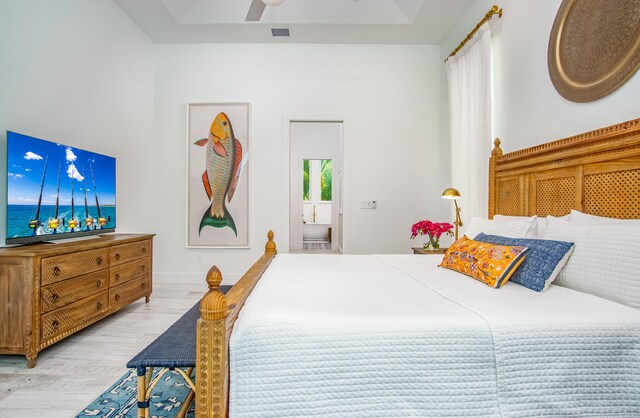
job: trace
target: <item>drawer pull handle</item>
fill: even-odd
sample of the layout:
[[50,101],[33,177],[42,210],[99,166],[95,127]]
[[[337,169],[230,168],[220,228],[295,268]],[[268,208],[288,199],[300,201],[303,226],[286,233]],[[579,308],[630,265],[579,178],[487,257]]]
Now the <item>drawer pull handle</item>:
[[142,253],[146,253],[147,252],[147,248],[145,247],[142,248]]
[[115,256],[116,260],[120,260],[121,256],[119,253],[116,253]]
[[146,283],[144,282],[141,283],[141,288],[145,288],[146,287]]
[[102,287],[102,283],[99,279],[96,283],[97,288],[101,288]]
[[101,265],[103,262],[103,258],[101,257],[97,257],[96,261],[98,265]]
[[51,297],[52,302],[54,303],[58,301],[59,297],[57,294],[52,294]]
[[120,298],[119,294],[116,294],[114,297],[115,301],[118,301]]
[[146,266],[145,265],[141,265],[140,268],[143,272],[144,271],[146,270]]
[[58,329],[59,325],[59,322],[57,320],[53,320],[51,324],[51,325],[54,330]]
[[117,272],[115,275],[115,279],[117,282],[120,278],[120,276]]
[[97,310],[101,310],[102,308],[102,304],[101,302],[97,302]]
[[57,266],[54,266],[53,270],[53,274],[57,276],[61,273],[61,269]]

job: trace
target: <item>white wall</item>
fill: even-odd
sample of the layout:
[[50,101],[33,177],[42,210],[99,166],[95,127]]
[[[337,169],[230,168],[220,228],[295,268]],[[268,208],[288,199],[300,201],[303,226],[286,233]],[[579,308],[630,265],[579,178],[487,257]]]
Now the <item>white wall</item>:
[[[617,90],[601,99],[586,103],[576,103],[566,100],[555,91],[548,74],[547,55],[549,36],[561,0],[536,1],[532,0],[520,0],[501,3],[505,15],[499,20],[493,39],[494,53],[494,136],[502,138],[503,150],[508,152],[640,117],[638,106],[640,87],[640,71]],[[448,55],[493,5],[495,1],[476,0],[442,43],[442,59]],[[443,128],[444,138],[448,138],[448,129],[446,75],[442,79],[443,87]],[[445,75],[444,64],[441,65]]]
[[[114,156],[117,160],[117,230],[124,232],[153,232],[159,229],[159,220],[151,203],[151,196],[159,192],[149,169],[148,150],[156,146],[152,138],[154,82],[153,44],[112,0],[19,0],[0,0],[0,103],[0,149],[5,153],[5,130],[10,130]],[[5,230],[5,179],[0,181],[0,211],[0,232]],[[6,162],[6,155],[1,155],[0,161]],[[4,237],[0,237],[0,245],[4,243]]]
[[[447,182],[446,164],[440,157],[440,49],[436,46],[342,45],[153,45],[112,0],[28,0],[20,1],[0,0],[3,23],[0,29],[0,130],[8,129],[115,156],[118,160],[118,232],[156,232],[154,263],[156,279],[173,281],[200,280],[213,262],[220,266],[228,283],[236,280],[262,252],[267,229],[274,229],[280,249],[288,248],[288,138],[285,118],[295,116],[313,119],[329,115],[347,119],[345,134],[345,193],[350,199],[344,205],[350,253],[407,253],[414,242],[408,239],[411,223],[424,218],[446,220],[448,204],[438,197]],[[205,250],[185,248],[186,103],[244,101],[252,103],[250,180],[251,200],[251,250]],[[360,200],[377,199],[378,210],[360,210]]]
[[[288,249],[288,170],[288,136],[285,118],[290,116],[315,117],[326,115],[344,116],[349,119],[345,157],[345,195],[351,199],[344,202],[350,253],[388,252],[406,253],[414,242],[409,239],[411,223],[424,218],[444,219],[448,206],[439,196],[446,183],[446,169],[440,158],[439,124],[440,118],[440,49],[436,46],[271,45],[157,45],[156,50],[156,129],[154,146],[148,150],[147,158],[155,162],[153,177],[163,188],[163,193],[156,194],[153,205],[157,216],[166,221],[159,227],[156,250],[157,270],[173,280],[202,280],[203,274],[213,262],[221,268],[226,281],[234,281],[262,253],[267,229],[273,228],[280,249]],[[213,102],[246,101],[252,103],[250,180],[251,196],[251,249],[188,250],[184,247],[186,122],[187,102]],[[360,210],[360,199],[377,199],[378,210]]]

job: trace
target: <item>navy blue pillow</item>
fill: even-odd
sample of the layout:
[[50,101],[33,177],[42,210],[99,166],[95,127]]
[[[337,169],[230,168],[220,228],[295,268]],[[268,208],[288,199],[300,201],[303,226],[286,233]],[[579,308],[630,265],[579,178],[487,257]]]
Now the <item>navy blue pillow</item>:
[[546,290],[559,273],[566,263],[573,250],[574,243],[561,241],[523,238],[512,238],[480,233],[474,239],[478,241],[500,245],[517,246],[523,246],[528,248],[525,259],[511,277],[509,281],[514,282],[536,291],[540,292]]

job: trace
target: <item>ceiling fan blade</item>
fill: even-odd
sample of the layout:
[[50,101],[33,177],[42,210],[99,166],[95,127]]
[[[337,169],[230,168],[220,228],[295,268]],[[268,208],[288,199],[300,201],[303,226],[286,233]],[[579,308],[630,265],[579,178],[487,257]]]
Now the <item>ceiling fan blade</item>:
[[245,19],[245,21],[260,21],[263,13],[267,5],[261,0],[252,0],[249,10]]

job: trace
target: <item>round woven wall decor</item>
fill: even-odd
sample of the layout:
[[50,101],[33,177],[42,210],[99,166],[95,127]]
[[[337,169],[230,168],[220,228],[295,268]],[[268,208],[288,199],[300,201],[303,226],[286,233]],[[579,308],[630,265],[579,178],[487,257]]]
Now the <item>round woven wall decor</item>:
[[576,102],[585,102],[595,100],[608,94],[616,89],[632,76],[640,66],[640,0],[613,1],[609,0],[563,0],[556,16],[549,39],[548,56],[548,68],[553,85],[560,94],[567,99]]

